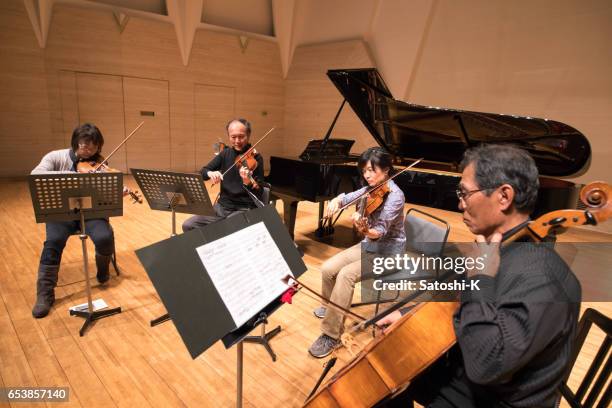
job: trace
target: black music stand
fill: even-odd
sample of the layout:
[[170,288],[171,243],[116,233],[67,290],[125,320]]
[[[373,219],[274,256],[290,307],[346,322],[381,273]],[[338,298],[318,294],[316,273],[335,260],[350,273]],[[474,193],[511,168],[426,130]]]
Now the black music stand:
[[[139,169],[131,168],[131,172],[148,202],[151,209],[163,211],[172,211],[171,237],[176,236],[176,212],[203,215],[216,215],[212,206],[201,175],[194,173],[180,173],[146,169]],[[151,328],[170,319],[170,315],[167,313],[150,321]]]
[[171,236],[176,236],[176,212],[183,213],[214,216],[215,212],[213,208],[201,174],[195,173],[182,173],[145,169],[139,169],[131,168],[130,170],[140,188],[148,202],[151,209],[156,210],[172,212],[172,228]]
[[29,186],[37,223],[79,220],[81,232],[79,236],[82,244],[83,266],[88,307],[87,311],[70,310],[70,314],[84,318],[85,322],[79,332],[80,336],[84,335],[88,327],[95,321],[122,312],[120,307],[99,311],[94,311],[92,301],[88,267],[86,240],[86,219],[103,218],[122,215],[123,201],[123,174],[119,173],[68,173],[64,174],[45,174],[29,176]]
[[[280,296],[286,287],[277,286],[285,267],[297,278],[307,270],[287,230],[273,207],[265,206],[236,215],[201,228],[192,230],[136,251],[138,257],[147,272],[190,354],[194,359],[220,339],[227,349],[237,344],[237,406],[241,406],[242,394],[243,340],[250,331],[263,322],[260,318],[262,313],[267,317],[281,306]],[[229,279],[233,293],[219,284],[220,279]],[[241,252],[236,251],[231,239],[246,245],[240,245]],[[236,317],[238,299],[242,315]],[[247,240],[240,234],[248,234]]]

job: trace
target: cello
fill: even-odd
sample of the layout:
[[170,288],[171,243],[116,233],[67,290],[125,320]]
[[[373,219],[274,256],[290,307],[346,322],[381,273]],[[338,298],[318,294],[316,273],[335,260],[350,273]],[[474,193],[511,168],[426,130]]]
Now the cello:
[[[370,407],[406,388],[411,381],[448,351],[456,342],[452,318],[458,306],[458,302],[424,302],[414,307],[399,320],[393,324],[380,336],[371,341],[354,359],[341,369],[315,394],[304,403],[305,407]],[[541,242],[550,237],[564,232],[567,228],[580,225],[596,225],[609,218],[612,210],[610,185],[602,182],[595,182],[587,185],[580,191],[580,199],[588,207],[584,210],[559,210],[548,213],[529,223],[524,227],[504,237],[503,244],[527,237],[536,242]],[[397,307],[393,307],[367,322],[363,327],[374,323]],[[409,354],[398,350],[412,350]]]

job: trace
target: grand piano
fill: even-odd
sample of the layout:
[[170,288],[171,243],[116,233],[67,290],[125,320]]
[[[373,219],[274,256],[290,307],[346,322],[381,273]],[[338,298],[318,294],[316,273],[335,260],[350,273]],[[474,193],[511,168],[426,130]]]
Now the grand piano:
[[272,186],[272,197],[283,200],[285,224],[293,237],[298,202],[303,201],[319,202],[319,219],[316,235],[320,237],[327,231],[321,223],[325,202],[343,192],[353,191],[361,186],[356,164],[358,156],[349,154],[353,140],[330,138],[335,122],[347,101],[377,143],[391,153],[397,166],[403,166],[422,156],[425,160],[413,171],[408,171],[394,179],[406,196],[406,202],[458,212],[458,200],[455,193],[460,177],[458,166],[466,149],[481,143],[514,144],[524,149],[533,157],[540,172],[540,189],[534,217],[556,209],[576,207],[579,188],[574,183],[556,178],[580,174],[588,168],[591,155],[590,145],[585,136],[571,126],[553,120],[422,106],[401,101],[394,98],[376,69],[344,69],[327,71],[327,75],[345,99],[323,140],[311,140],[301,156],[296,158],[274,156],[270,157],[270,173],[266,179]]

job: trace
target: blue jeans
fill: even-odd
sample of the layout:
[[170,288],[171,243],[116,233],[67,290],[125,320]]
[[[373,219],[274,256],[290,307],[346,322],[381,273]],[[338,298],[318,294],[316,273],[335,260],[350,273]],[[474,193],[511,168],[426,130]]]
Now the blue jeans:
[[[44,265],[59,265],[61,260],[62,253],[69,237],[76,232],[80,230],[80,221],[68,221],[66,222],[50,222],[46,223],[46,237],[40,259],[40,263]],[[86,233],[92,240],[95,246],[96,253],[106,256],[112,255],[114,250],[114,235],[108,219],[92,219],[86,221]]]

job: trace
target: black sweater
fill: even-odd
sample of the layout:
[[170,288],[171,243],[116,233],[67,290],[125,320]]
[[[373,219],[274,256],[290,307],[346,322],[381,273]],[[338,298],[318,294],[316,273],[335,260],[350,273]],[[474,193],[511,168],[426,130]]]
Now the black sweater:
[[515,243],[502,248],[498,275],[494,278],[478,274],[470,279],[480,279],[480,290],[463,296],[461,304],[454,318],[454,325],[462,358],[463,381],[469,386],[476,400],[473,406],[553,407],[558,394],[557,389],[562,380],[569,359],[576,328],[581,298],[581,287],[574,274],[554,250],[543,244]]
[[[235,209],[253,208],[256,206],[253,200],[244,189],[242,179],[239,173],[240,165],[236,165],[225,175],[221,185],[221,190],[219,203],[229,209],[237,210]],[[234,160],[251,146],[247,145],[242,152],[237,152],[234,148],[228,147],[223,150],[217,155],[205,166],[200,170],[205,181],[209,179],[207,172],[212,171],[220,171],[222,174],[234,164]],[[253,172],[253,178],[259,183],[263,182],[264,168],[264,163],[261,155],[258,152],[255,156],[258,164],[257,168]],[[257,197],[261,199],[263,191],[261,187],[257,190],[250,186],[246,187]]]

